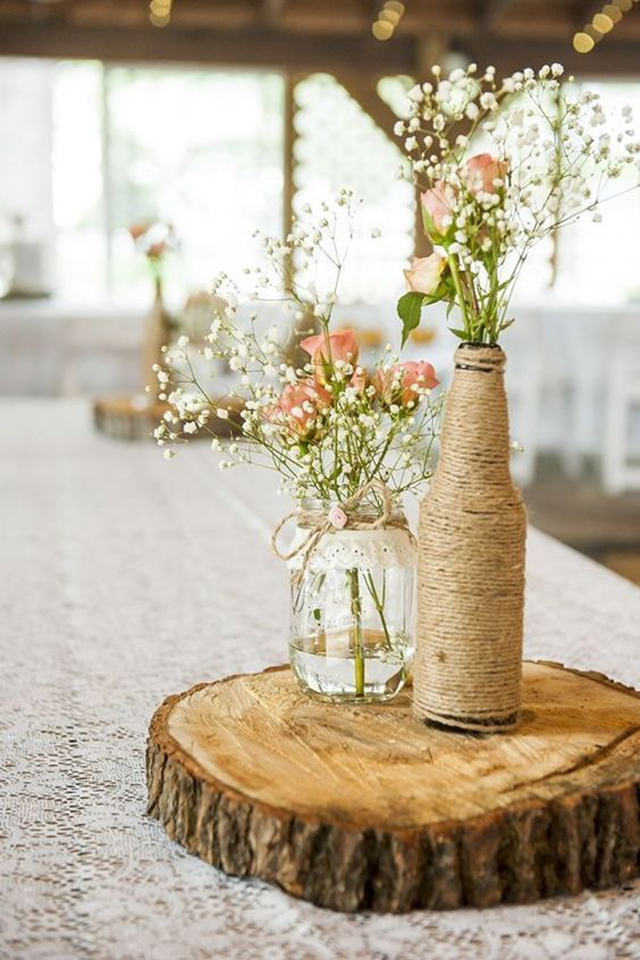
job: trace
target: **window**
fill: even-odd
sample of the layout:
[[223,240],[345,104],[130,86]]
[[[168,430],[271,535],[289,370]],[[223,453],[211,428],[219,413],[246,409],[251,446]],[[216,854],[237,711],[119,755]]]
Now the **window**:
[[[126,229],[134,223],[156,218],[172,223],[183,245],[169,265],[168,294],[177,305],[189,291],[207,287],[220,268],[234,273],[257,257],[250,235],[256,227],[279,236],[283,221],[284,79],[279,73],[172,66],[106,66],[98,62],[52,61],[0,58],[0,137],[0,245],[18,235],[54,251],[56,291],[62,299],[88,305],[111,299],[122,303],[146,305],[151,291],[144,258],[135,252]],[[394,178],[401,153],[341,85],[330,75],[311,75],[295,88],[295,207],[349,186],[365,200],[360,229],[366,238],[371,227],[382,227],[382,237],[355,246],[342,291],[346,302],[389,303],[402,290],[402,268],[412,251],[414,196],[411,186]],[[602,206],[603,224],[592,223],[590,217],[559,233],[554,297],[577,303],[607,304],[640,297],[636,260],[640,244],[640,191],[631,192]],[[531,301],[550,291],[552,244],[547,240],[532,253],[518,287],[518,300]],[[629,102],[640,118],[640,82],[603,82],[595,85],[615,108]],[[378,92],[397,111],[408,77],[382,80]],[[635,181],[635,171],[628,170],[609,192],[623,191]]]
[[108,291],[114,300],[145,303],[150,293],[143,260],[133,252],[127,228],[135,223],[156,219],[172,223],[181,242],[181,251],[173,257],[168,270],[168,296],[183,297],[188,289],[207,287],[218,269],[236,270],[247,261],[251,231],[256,228],[280,235],[282,226],[282,148],[283,82],[280,75],[167,67],[106,67],[98,63],[62,63],[56,67],[54,78],[53,174],[55,219],[57,230],[57,288],[64,299],[87,301],[104,299]]

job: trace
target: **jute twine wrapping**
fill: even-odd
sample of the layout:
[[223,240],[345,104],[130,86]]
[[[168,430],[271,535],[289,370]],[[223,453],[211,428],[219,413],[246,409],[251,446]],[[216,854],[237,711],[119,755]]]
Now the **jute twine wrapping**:
[[464,730],[502,730],[516,724],[520,704],[523,621],[526,514],[522,499],[510,477],[508,416],[504,380],[505,353],[498,347],[463,345],[456,350],[454,379],[446,404],[439,465],[429,493],[421,505],[418,538],[418,622],[414,688],[414,714],[421,719]]

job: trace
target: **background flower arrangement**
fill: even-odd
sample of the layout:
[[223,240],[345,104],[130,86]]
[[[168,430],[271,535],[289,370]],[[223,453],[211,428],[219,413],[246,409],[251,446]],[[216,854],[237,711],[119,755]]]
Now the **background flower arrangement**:
[[136,246],[146,257],[156,285],[160,285],[164,278],[166,257],[179,248],[178,238],[172,225],[159,222],[146,222],[132,225],[128,230]]
[[[510,298],[529,251],[542,238],[590,211],[598,221],[600,203],[607,198],[606,186],[619,177],[625,166],[638,163],[640,143],[636,140],[631,107],[622,108],[620,130],[612,135],[607,128],[614,118],[607,117],[599,94],[589,91],[576,95],[559,83],[564,71],[560,63],[542,67],[536,74],[530,67],[499,82],[491,66],[480,76],[474,63],[465,70],[457,69],[444,79],[438,66],[433,68],[434,81],[415,85],[409,93],[409,118],[396,124],[396,135],[403,137],[413,177],[423,191],[421,198],[424,228],[435,249],[431,257],[415,260],[406,274],[410,290],[398,303],[404,338],[419,324],[422,308],[440,300],[459,308],[462,323],[452,331],[465,342],[494,344],[513,320],[508,314]],[[470,150],[484,140],[487,150],[469,157]]]

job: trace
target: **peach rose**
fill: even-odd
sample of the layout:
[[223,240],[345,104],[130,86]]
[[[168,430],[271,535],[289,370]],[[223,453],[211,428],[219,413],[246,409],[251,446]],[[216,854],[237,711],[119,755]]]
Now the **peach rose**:
[[165,241],[159,241],[147,247],[146,254],[150,259],[160,259],[165,253],[167,249],[167,245]]
[[419,403],[421,396],[419,391],[434,388],[440,382],[436,379],[433,365],[425,361],[409,361],[393,365],[388,371],[383,371],[378,374],[376,386],[383,402],[390,403],[396,403],[406,406],[411,402]]
[[349,386],[354,387],[358,394],[362,395],[369,384],[369,374],[365,369],[358,367],[354,372],[351,378]]
[[331,404],[331,395],[315,380],[310,378],[303,381],[287,385],[284,389],[279,402],[279,407],[284,421],[293,431],[302,435],[307,434],[312,427],[319,413]]
[[434,253],[424,258],[413,258],[410,269],[403,272],[407,281],[409,290],[429,295],[434,293],[439,285],[442,273],[447,264],[446,258]]
[[499,160],[488,153],[483,153],[470,158],[463,167],[463,180],[467,188],[472,194],[485,193],[492,194],[496,192],[495,179],[504,180],[507,174],[509,166],[508,161]]
[[261,407],[259,411],[260,416],[265,422],[275,424],[282,424],[284,421],[282,409],[279,403],[275,403],[273,404],[269,404]]
[[[324,333],[307,338],[300,343],[301,348],[310,355],[316,371],[315,375],[321,382],[325,382],[325,366],[329,361],[328,353],[330,353],[330,360],[332,364],[338,361],[348,362],[355,366],[358,358],[359,349],[355,333],[352,329],[345,329],[332,332],[326,335]],[[329,351],[327,351],[327,335],[329,341]]]
[[133,240],[135,241],[139,239],[147,233],[150,228],[150,223],[140,223],[132,225],[129,229],[129,232]]
[[453,224],[456,195],[452,186],[443,181],[437,181],[434,187],[421,195],[421,203],[427,219],[427,226],[429,230],[433,227],[438,235],[445,236]]

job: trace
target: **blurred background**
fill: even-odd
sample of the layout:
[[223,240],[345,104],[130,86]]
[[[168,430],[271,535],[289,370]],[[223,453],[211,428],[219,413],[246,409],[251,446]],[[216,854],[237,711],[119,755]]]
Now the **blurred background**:
[[[207,289],[218,270],[235,273],[256,260],[255,229],[282,236],[300,206],[349,186],[364,200],[361,227],[382,229],[381,238],[359,246],[343,284],[340,323],[355,326],[370,349],[399,340],[394,304],[403,290],[402,270],[412,255],[425,253],[413,187],[395,178],[401,156],[392,126],[402,116],[404,92],[439,62],[447,70],[473,62],[495,65],[499,75],[556,61],[615,105],[631,104],[640,118],[640,4],[630,0],[606,4],[572,0],[163,0],[0,0],[0,393],[3,398],[39,398],[49,406],[121,396],[135,409],[143,408],[149,315],[161,315],[165,330],[197,337],[208,324]],[[525,447],[514,461],[514,472],[525,487],[532,523],[640,583],[640,190],[605,205],[603,224],[586,220],[541,244],[526,267],[513,309],[519,321],[505,334],[513,437]],[[437,311],[410,344],[410,355],[431,360],[444,380],[454,345]]]

